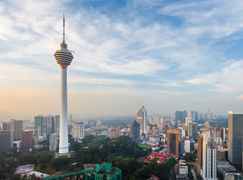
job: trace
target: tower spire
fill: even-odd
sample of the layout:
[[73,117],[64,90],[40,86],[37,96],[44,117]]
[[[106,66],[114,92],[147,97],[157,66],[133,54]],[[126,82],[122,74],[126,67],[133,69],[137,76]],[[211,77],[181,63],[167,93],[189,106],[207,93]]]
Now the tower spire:
[[61,48],[67,49],[67,46],[65,38],[65,16],[63,13],[63,40],[61,44]]
[[63,43],[65,43],[65,15],[63,13]]

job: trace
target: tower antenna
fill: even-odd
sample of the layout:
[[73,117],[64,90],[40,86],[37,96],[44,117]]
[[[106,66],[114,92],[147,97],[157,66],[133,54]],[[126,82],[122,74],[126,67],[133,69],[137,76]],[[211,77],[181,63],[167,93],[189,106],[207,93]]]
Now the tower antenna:
[[65,15],[63,13],[63,43],[65,43]]

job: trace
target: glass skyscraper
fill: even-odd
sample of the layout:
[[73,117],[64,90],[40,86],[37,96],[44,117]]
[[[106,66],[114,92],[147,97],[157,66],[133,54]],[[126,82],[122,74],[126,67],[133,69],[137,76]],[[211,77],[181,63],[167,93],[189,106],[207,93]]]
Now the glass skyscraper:
[[228,146],[229,150],[228,157],[230,162],[240,168],[242,167],[242,162],[243,136],[243,114],[233,114],[231,111],[228,115]]

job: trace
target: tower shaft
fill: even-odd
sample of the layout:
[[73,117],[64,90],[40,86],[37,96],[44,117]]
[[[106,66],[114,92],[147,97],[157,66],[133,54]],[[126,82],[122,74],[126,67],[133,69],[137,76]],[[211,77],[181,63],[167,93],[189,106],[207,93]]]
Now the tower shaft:
[[62,105],[61,110],[62,108],[60,123],[59,138],[60,136],[59,143],[59,154],[65,154],[69,152],[68,145],[68,110],[67,87],[67,67],[61,69],[62,86],[61,91],[62,98],[61,107]]

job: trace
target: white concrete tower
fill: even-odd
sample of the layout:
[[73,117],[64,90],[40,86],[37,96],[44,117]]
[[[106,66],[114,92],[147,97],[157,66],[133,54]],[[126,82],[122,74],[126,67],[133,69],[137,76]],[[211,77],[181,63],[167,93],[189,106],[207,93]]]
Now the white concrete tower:
[[60,124],[59,133],[59,154],[67,154],[69,153],[68,140],[68,109],[67,90],[67,66],[71,64],[73,57],[72,53],[68,50],[67,45],[65,41],[65,17],[63,17],[63,40],[61,44],[61,48],[55,52],[55,55],[54,55],[57,62],[60,65],[61,69],[61,76],[62,80],[61,95],[62,99],[61,112]]

